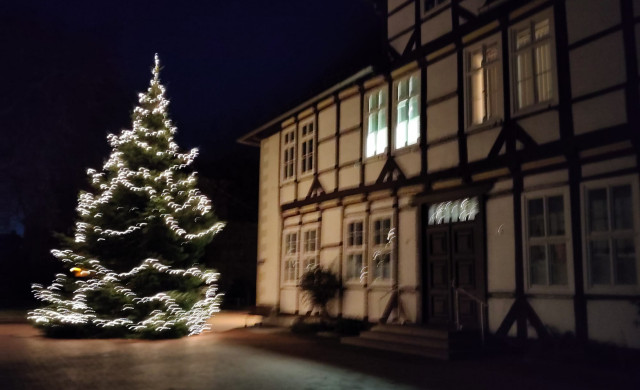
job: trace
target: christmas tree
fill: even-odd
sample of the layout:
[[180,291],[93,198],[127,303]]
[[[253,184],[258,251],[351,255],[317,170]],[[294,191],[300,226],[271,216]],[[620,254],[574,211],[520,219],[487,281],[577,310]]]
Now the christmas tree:
[[152,80],[146,93],[139,94],[139,103],[132,115],[132,129],[122,131],[119,135],[109,134],[107,138],[113,150],[101,171],[87,170],[92,190],[80,193],[77,206],[78,216],[72,237],[62,237],[63,250],[51,250],[53,256],[62,262],[66,272],[58,274],[50,286],[33,285],[34,295],[46,305],[29,313],[28,318],[50,336],[77,337],[138,337],[159,338],[198,334],[207,328],[206,321],[219,309],[220,297],[215,283],[219,274],[196,263],[209,242],[224,226],[212,213],[210,201],[197,188],[196,173],[189,169],[197,154],[197,148],[183,154],[173,139],[176,130],[168,116],[165,90],[159,79],[160,64],[156,54]]

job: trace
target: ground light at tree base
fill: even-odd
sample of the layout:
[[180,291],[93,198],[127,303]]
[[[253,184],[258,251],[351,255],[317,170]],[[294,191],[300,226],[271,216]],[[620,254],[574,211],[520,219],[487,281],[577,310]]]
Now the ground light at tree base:
[[207,320],[219,310],[221,295],[217,290],[218,273],[198,265],[197,261],[202,256],[204,248],[225,225],[214,216],[209,199],[196,188],[197,175],[188,169],[198,154],[196,148],[183,154],[173,139],[176,130],[168,116],[167,109],[169,103],[159,79],[160,66],[157,54],[148,92],[139,94],[139,103],[132,115],[132,129],[107,137],[113,151],[100,172],[91,168],[87,171],[93,191],[80,192],[77,209],[78,216],[73,235],[60,239],[67,248],[50,251],[70,273],[59,273],[49,287],[33,284],[34,295],[46,305],[31,311],[27,318],[50,335],[84,337],[140,337],[159,338],[198,334],[208,328]]

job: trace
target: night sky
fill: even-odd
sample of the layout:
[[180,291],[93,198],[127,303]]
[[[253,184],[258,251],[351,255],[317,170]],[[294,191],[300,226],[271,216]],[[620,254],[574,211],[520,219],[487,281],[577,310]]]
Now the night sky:
[[[169,1],[43,1],[5,0],[0,7],[0,37],[4,45],[1,65],[0,130],[4,139],[0,148],[0,195],[2,202],[0,229],[7,230],[7,218],[16,218],[10,210],[35,207],[19,203],[31,203],[36,193],[65,193],[66,178],[82,176],[88,166],[99,168],[108,155],[105,134],[130,127],[129,117],[138,93],[147,88],[154,53],[158,53],[164,68],[161,75],[171,101],[170,114],[178,129],[177,141],[182,148],[200,147],[200,166],[243,155],[256,161],[258,150],[234,143],[238,137],[379,59],[379,20],[371,0],[333,0],[313,1],[291,0],[259,1],[254,0],[181,2]],[[55,207],[65,208],[76,201],[74,195]],[[16,185],[27,194],[17,194]]]
[[[105,136],[130,127],[130,115],[137,101],[137,94],[147,89],[154,56],[158,52],[163,66],[161,79],[168,91],[170,117],[178,128],[177,143],[184,149],[198,147],[201,153],[195,164],[200,174],[199,187],[211,198],[217,214],[228,221],[257,221],[258,149],[237,144],[237,138],[367,66],[381,62],[381,18],[372,0],[278,0],[268,1],[244,0],[187,2],[131,0],[55,1],[5,0],[0,3],[0,40],[3,44],[0,65],[0,261],[0,283],[7,292],[27,288],[29,281],[49,281],[56,266],[48,251],[60,245],[55,233],[73,234],[78,192],[87,188],[86,168],[100,168],[110,153]],[[18,278],[12,273],[17,269],[29,269]],[[11,304],[10,294],[1,294]]]

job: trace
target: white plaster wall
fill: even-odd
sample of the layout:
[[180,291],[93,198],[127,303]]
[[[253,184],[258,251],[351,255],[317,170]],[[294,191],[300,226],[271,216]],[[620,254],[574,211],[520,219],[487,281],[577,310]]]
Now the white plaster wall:
[[456,97],[438,103],[427,106],[427,144],[439,139],[457,134],[458,130],[458,101]]
[[310,188],[313,181],[313,176],[306,176],[298,181],[298,200],[302,200],[305,199],[308,194]]
[[560,139],[559,120],[557,111],[550,111],[537,115],[518,121],[519,125],[539,144],[542,144],[558,140]]
[[[403,319],[408,321],[411,323],[417,323],[418,303],[418,293],[414,292],[403,292],[401,295],[401,301],[405,316]],[[392,317],[395,313],[395,309],[392,313]]]
[[[339,247],[330,247],[322,249],[320,256],[320,264],[321,266],[330,270],[336,275],[339,275],[340,271],[340,254],[341,252]],[[335,230],[341,231],[336,227],[341,225],[333,226]]]
[[488,292],[511,292],[515,291],[515,265],[514,261],[515,257],[514,232],[513,199],[513,195],[509,195],[488,199],[486,204],[487,248]]
[[[552,331],[561,334],[568,332],[575,333],[575,320],[573,303],[573,299],[538,299],[532,298],[528,301],[545,326],[550,327]],[[535,328],[530,328],[528,332],[529,337],[538,337],[534,329]]]
[[589,164],[582,165],[582,176],[586,178],[587,177],[593,176],[628,168],[632,168],[636,166],[636,157],[632,155],[630,156],[626,156]]
[[285,184],[281,187],[280,192],[280,204],[283,204],[291,202],[295,200],[296,186],[295,182],[292,182]]
[[471,162],[486,159],[501,130],[500,128],[496,128],[467,136],[467,141],[468,161]]
[[369,309],[368,313],[369,321],[375,322],[380,318],[392,294],[389,292],[390,288],[388,289],[377,289],[369,291]]
[[365,184],[367,185],[375,183],[380,174],[386,160],[384,159],[373,159],[366,162],[365,167]]
[[432,64],[427,67],[427,102],[434,99],[453,92],[457,90],[457,64],[456,55],[451,55]]
[[617,32],[580,47],[570,52],[570,63],[572,92],[574,97],[578,97],[585,94],[603,89],[624,82],[626,78],[622,32]]
[[351,97],[340,102],[340,130],[349,129],[360,125],[360,95],[355,95]]
[[421,41],[423,45],[424,45],[437,38],[451,31],[452,28],[451,23],[452,18],[450,8],[433,18],[428,20],[421,25]]
[[429,172],[433,172],[457,166],[459,162],[458,140],[457,139],[452,141],[434,146],[430,146],[427,151],[427,162],[428,166],[427,168]]
[[388,17],[387,30],[388,28],[388,37],[392,37],[396,35],[410,27],[414,25],[415,19],[415,3],[411,2]]
[[365,317],[364,306],[365,298],[366,294],[366,290],[362,288],[349,288],[344,291],[342,303],[343,304],[342,311],[344,317],[349,318],[361,319]]
[[280,313],[294,314],[296,310],[297,292],[295,288],[289,288],[287,289],[282,289],[280,292]]
[[331,245],[340,243],[342,239],[341,234],[341,229],[335,228],[342,225],[342,207],[337,207],[324,210],[322,213],[321,238],[322,245]]
[[407,1],[405,0],[388,0],[387,5],[388,5],[387,8],[388,12],[390,12],[394,10],[400,5],[401,5]]
[[638,313],[638,307],[628,301],[606,300],[594,300],[587,302],[587,310],[589,338],[601,342],[614,343],[620,346],[634,348],[640,348],[640,326],[636,325],[640,319]]
[[620,9],[619,2],[615,1],[589,0],[566,0],[568,36],[570,44],[574,42],[594,34],[620,23]]
[[[514,299],[508,298],[488,298],[488,321],[489,329],[491,333],[495,333],[498,329],[514,302]],[[516,336],[515,323],[510,329],[508,333],[509,336]]]
[[339,190],[356,187],[359,185],[360,171],[360,164],[354,164],[340,168],[339,173]]
[[345,206],[344,213],[345,211],[345,215],[361,214],[362,213],[366,212],[367,207],[367,203],[355,203],[357,204],[352,204]]
[[335,135],[336,127],[336,105],[331,105],[318,113],[318,138],[321,140],[328,137],[332,137]]
[[398,281],[400,286],[405,286],[414,288],[418,286],[417,263],[418,259],[417,244],[417,212],[418,208],[410,208],[408,209],[400,210],[398,214],[398,221],[397,240],[399,257],[398,262]]
[[347,133],[340,136],[339,152],[339,162],[341,166],[346,163],[358,161],[360,158],[360,153],[362,148],[360,143],[361,139],[359,131],[352,131]]
[[336,152],[335,154],[336,146],[336,139],[331,139],[319,143],[318,148],[318,170],[322,171],[326,169],[334,168],[336,163]]
[[566,184],[568,181],[568,170],[561,170],[545,173],[525,176],[523,182],[523,186],[525,190],[528,189],[543,186],[548,186],[556,184]]
[[334,191],[336,188],[336,176],[333,170],[329,172],[323,173],[318,176],[320,183],[325,191],[326,192],[328,193]]
[[260,152],[259,203],[258,241],[257,256],[258,262],[257,269],[256,304],[261,305],[269,305],[274,306],[278,304],[279,281],[278,277],[280,262],[279,248],[281,227],[281,217],[278,205],[279,190],[280,154],[279,149],[280,145],[278,133],[261,141]]
[[592,131],[624,123],[627,121],[624,90],[619,90],[595,98],[582,101],[573,105],[574,133],[578,135]]
[[372,211],[385,210],[391,210],[393,206],[394,201],[393,198],[389,197],[389,198],[372,201],[370,205],[370,210]]
[[317,222],[321,217],[321,212],[317,211],[313,212],[311,212],[301,215],[300,220],[303,224],[311,223],[313,222]]
[[420,174],[420,152],[419,148],[414,149],[416,150],[406,153],[399,154],[395,156],[395,160],[398,165],[406,177],[408,178],[416,176]]
[[405,33],[394,39],[389,42],[391,47],[397,52],[401,55],[403,53],[409,41],[412,34],[411,30],[410,32]]

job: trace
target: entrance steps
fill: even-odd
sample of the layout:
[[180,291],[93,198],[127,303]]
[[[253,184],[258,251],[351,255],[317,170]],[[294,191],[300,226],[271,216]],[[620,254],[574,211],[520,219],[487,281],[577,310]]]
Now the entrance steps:
[[415,355],[443,360],[448,360],[460,356],[465,352],[479,345],[480,336],[478,332],[458,331],[442,328],[424,327],[412,325],[402,325],[378,324],[368,331],[362,332],[356,337],[345,337],[341,339],[341,343],[363,347]]

